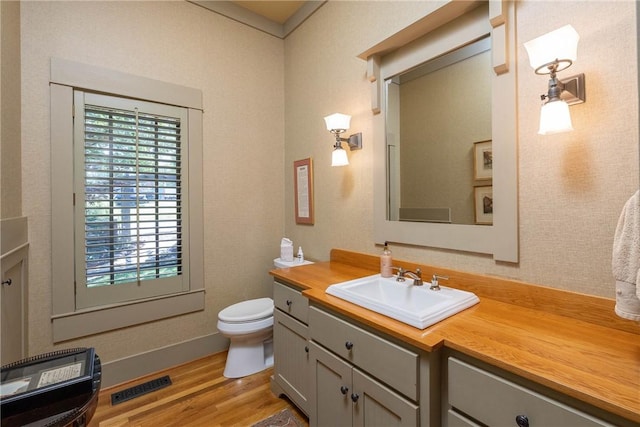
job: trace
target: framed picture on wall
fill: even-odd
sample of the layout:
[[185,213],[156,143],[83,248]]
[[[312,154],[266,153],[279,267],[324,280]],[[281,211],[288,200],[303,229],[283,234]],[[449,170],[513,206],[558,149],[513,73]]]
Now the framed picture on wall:
[[475,222],[476,224],[493,225],[493,194],[492,185],[487,186],[480,186],[474,187],[474,200]]
[[312,159],[309,158],[300,160],[294,162],[294,185],[295,207],[295,219],[297,224],[314,224],[313,189],[313,182]]
[[492,179],[492,140],[486,141],[474,142],[474,180],[481,180]]

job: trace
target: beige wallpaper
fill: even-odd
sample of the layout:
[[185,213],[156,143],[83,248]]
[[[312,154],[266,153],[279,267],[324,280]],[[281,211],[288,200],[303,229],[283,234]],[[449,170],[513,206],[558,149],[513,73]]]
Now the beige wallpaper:
[[[533,283],[613,298],[614,283],[611,272],[611,249],[614,231],[623,203],[639,188],[638,99],[635,2],[629,1],[605,1],[555,2],[519,1],[516,16],[518,70],[519,221],[520,262],[516,264],[496,263],[490,257],[468,253],[396,245],[391,247],[395,257],[474,272],[504,276]],[[286,232],[296,243],[304,246],[307,256],[326,260],[331,247],[337,247],[370,253],[382,252],[373,242],[372,223],[371,126],[370,89],[366,74],[366,63],[355,56],[420,18],[432,2],[329,2],[285,40],[286,100],[285,204]],[[534,74],[528,63],[524,42],[569,23],[573,25],[581,36],[577,61],[564,75],[585,72],[588,102],[571,108],[575,132],[550,136],[538,136],[539,95],[546,91],[547,79]],[[294,159],[314,157],[316,222],[313,227],[296,225],[293,219],[293,204],[291,166]],[[353,115],[351,132],[363,132],[363,150],[349,153],[351,165],[343,168],[330,168],[331,137],[323,126],[322,117],[336,111]]]
[[[21,2],[22,196],[23,214],[29,217],[30,247],[29,345],[31,355],[52,350],[50,318],[51,254],[48,74],[50,57],[59,57],[202,89],[204,100],[206,311],[69,342],[62,346],[93,345],[105,362],[213,333],[218,311],[234,301],[271,294],[270,279],[266,272],[278,254],[280,237],[286,235],[303,247],[307,257],[326,260],[333,246],[375,254],[381,250],[372,241],[372,182],[370,85],[366,77],[366,64],[357,55],[425,15],[437,5],[430,1],[388,1],[328,2],[283,42],[187,2]],[[518,68],[520,264],[497,264],[487,256],[425,248],[392,246],[395,257],[501,276],[598,295],[613,296],[610,257],[614,229],[623,204],[638,186],[638,101],[635,3],[628,1],[541,2],[521,1],[517,12]],[[581,35],[577,62],[568,72],[586,72],[587,103],[571,108],[576,132],[544,137],[536,135],[540,95],[546,88],[546,78],[532,74],[522,43],[570,22]],[[325,129],[322,117],[337,111],[353,115],[351,131],[363,133],[363,150],[350,152],[350,167],[330,168],[332,137]],[[293,161],[309,157],[314,160],[315,225],[296,225],[293,216]]]
[[31,121],[23,125],[22,146],[24,164],[30,167],[24,178],[24,212],[29,217],[31,250],[29,318],[30,324],[30,355],[51,350],[50,299],[51,277],[49,158],[49,62],[51,57],[58,57],[200,89],[203,93],[205,258],[206,311],[64,343],[60,346],[93,345],[105,362],[210,334],[216,331],[217,312],[228,305],[243,299],[271,295],[271,282],[267,272],[279,250],[279,242],[283,232],[284,72],[283,41],[186,2],[22,2],[22,115]]
[[4,219],[18,217],[22,214],[21,180],[20,123],[20,10],[19,2],[0,2],[0,201],[0,218]]

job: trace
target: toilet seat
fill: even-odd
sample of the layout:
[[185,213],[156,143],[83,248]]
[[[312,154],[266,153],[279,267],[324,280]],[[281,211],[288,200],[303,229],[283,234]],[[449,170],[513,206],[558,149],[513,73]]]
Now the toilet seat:
[[[226,323],[240,323],[253,322],[261,320],[267,320],[273,316],[274,304],[272,298],[259,298],[240,302],[232,305],[219,312],[218,317],[219,320]],[[273,321],[271,318],[271,325]]]
[[218,319],[217,326],[218,331],[227,336],[232,336],[247,335],[261,332],[271,329],[274,321],[273,316],[267,318],[248,322],[226,322]]

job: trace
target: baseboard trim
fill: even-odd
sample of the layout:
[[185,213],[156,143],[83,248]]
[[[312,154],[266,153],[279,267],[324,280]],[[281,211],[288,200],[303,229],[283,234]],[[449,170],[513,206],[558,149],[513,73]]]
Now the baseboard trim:
[[137,354],[124,358],[102,363],[102,388],[111,387],[147,375],[203,357],[227,350],[229,345],[229,340],[220,333],[215,333],[199,337],[168,346]]

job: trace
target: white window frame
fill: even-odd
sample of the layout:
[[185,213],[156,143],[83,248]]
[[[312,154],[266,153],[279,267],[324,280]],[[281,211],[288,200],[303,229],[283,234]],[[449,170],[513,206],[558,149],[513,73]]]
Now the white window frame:
[[[52,319],[54,343],[197,311],[204,309],[204,292],[202,174],[202,94],[200,90],[52,57],[51,62],[50,87],[52,210]],[[73,96],[76,89],[187,108],[188,113],[187,128],[189,137],[188,164],[189,196],[188,200],[189,230],[189,289],[174,294],[81,309],[77,308],[75,294],[74,276],[73,153]]]

